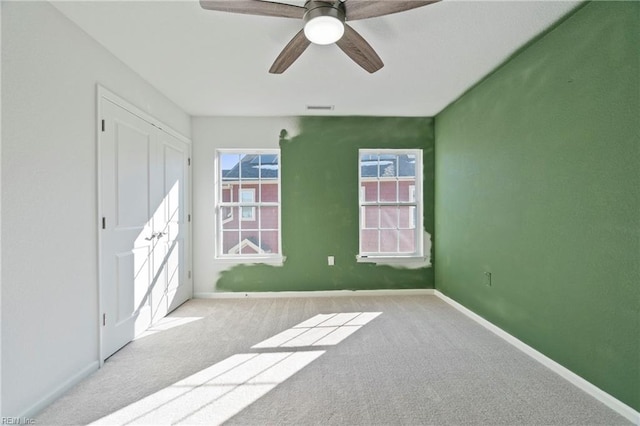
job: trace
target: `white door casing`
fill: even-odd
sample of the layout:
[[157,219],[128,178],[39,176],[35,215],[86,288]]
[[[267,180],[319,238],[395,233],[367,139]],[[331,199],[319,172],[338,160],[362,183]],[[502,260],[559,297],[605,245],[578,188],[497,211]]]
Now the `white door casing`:
[[106,98],[100,98],[100,112],[103,120],[99,129],[100,193],[101,226],[100,249],[101,357],[102,361],[192,296],[191,280],[187,273],[189,261],[189,226],[186,207],[189,203],[189,145]]

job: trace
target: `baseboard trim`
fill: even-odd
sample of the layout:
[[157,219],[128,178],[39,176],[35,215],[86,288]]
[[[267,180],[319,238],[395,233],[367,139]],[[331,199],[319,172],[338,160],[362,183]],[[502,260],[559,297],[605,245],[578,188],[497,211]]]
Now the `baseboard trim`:
[[635,424],[640,426],[640,413],[576,374],[500,328],[480,316],[437,290],[433,290],[436,296],[462,313],[520,350],[542,364],[574,385],[615,411]]
[[318,291],[293,291],[271,292],[206,292],[194,293],[194,299],[228,299],[251,298],[295,298],[318,297],[341,297],[364,296],[383,296],[416,295],[434,295],[434,289],[383,289],[379,290],[340,290]]
[[65,381],[52,391],[31,406],[22,413],[16,416],[11,416],[24,419],[33,418],[45,408],[58,399],[65,393],[91,374],[99,369],[99,361],[94,361],[77,373]]

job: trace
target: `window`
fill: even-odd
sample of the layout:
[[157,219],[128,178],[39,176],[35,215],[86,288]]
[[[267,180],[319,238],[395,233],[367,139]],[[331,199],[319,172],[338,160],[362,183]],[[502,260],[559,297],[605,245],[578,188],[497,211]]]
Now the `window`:
[[223,259],[250,261],[282,261],[281,245],[280,192],[280,171],[279,150],[242,150],[218,150],[216,162],[216,231],[216,258]]
[[359,260],[389,258],[397,259],[423,257],[422,232],[422,154],[422,150],[359,150],[360,253]]

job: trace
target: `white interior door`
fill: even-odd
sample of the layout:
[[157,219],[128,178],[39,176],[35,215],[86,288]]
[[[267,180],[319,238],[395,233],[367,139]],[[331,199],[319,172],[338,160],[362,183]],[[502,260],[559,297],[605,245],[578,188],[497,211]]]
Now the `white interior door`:
[[186,273],[188,261],[186,248],[189,234],[186,212],[189,185],[187,164],[189,153],[188,145],[105,98],[100,100],[104,124],[100,136],[100,159],[101,173],[100,182],[102,226],[101,235],[100,293],[102,313],[102,359],[106,358],[191,296],[190,278]]
[[187,270],[189,225],[186,207],[189,203],[189,194],[187,190],[189,186],[188,164],[189,160],[189,148],[187,144],[164,132],[159,132],[159,179],[161,179],[162,197],[159,208],[154,215],[154,223],[156,235],[156,245],[154,249],[154,266],[157,280],[154,284],[151,296],[152,316],[152,323],[161,318],[191,297],[191,288]]
[[166,224],[161,241],[164,245],[167,286],[167,303],[169,312],[173,310],[192,297],[192,288],[189,268],[190,250],[190,216],[186,207],[190,205],[190,182],[189,178],[190,148],[187,144],[162,131],[160,138],[163,154],[163,171],[164,191],[166,200]]

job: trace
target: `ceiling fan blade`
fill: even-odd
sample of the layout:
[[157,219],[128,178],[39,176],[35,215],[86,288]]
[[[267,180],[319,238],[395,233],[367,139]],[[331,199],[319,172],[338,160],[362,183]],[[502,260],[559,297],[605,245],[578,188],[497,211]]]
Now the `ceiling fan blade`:
[[345,24],[345,32],[342,38],[338,41],[336,43],[341,50],[355,62],[370,73],[373,73],[385,66],[381,59],[374,50],[362,36],[350,26]]
[[254,15],[278,17],[302,19],[306,10],[304,7],[268,1],[254,0],[200,0],[200,4],[203,9],[226,12]]
[[350,21],[377,17],[404,11],[428,5],[439,2],[441,0],[354,0],[348,0],[345,2],[346,20]]
[[310,45],[310,41],[305,37],[304,30],[300,30],[285,47],[276,59],[270,69],[268,73],[276,74],[280,74],[290,67],[290,66],[306,49]]

